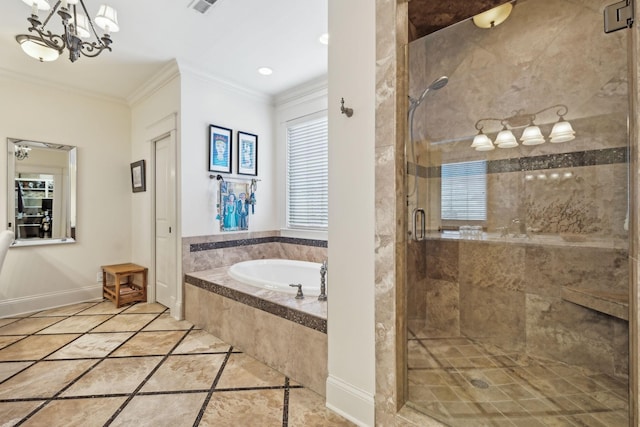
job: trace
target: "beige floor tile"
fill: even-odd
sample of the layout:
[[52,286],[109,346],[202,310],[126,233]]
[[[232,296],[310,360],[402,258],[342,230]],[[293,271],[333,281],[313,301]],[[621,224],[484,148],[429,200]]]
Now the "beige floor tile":
[[8,324],[0,329],[0,335],[25,335],[32,334],[44,329],[57,322],[63,321],[67,317],[43,317],[41,318],[25,318]]
[[163,313],[168,308],[158,303],[138,303],[134,305],[126,307],[126,311],[128,314],[135,313]]
[[134,336],[114,352],[110,357],[158,355],[165,355],[172,349],[185,334],[185,331],[155,331],[151,332],[140,332]]
[[17,318],[0,318],[0,328],[1,328],[7,325],[15,322],[21,319]]
[[149,374],[161,361],[162,357],[158,357],[114,358],[105,359],[63,393],[62,396],[86,396],[106,394],[133,393]]
[[[250,426],[258,425],[262,427],[281,427],[283,423],[283,412],[284,390],[242,390],[244,391],[218,392],[213,394],[200,423],[200,427],[227,427]],[[290,426],[305,426],[307,425],[290,422]]]
[[66,427],[99,427],[104,425],[112,415],[126,399],[126,397],[113,397],[111,398],[76,399],[52,401],[23,424],[25,427],[46,426],[50,426],[54,425],[58,422]]
[[185,320],[179,321],[172,317],[168,314],[162,314],[155,320],[150,324],[143,329],[145,331],[173,330],[186,330],[190,329],[193,325],[189,322]]
[[136,396],[121,412],[111,425],[111,427],[152,426],[192,427],[197,417],[201,407],[206,397],[206,393],[189,393],[187,394]]
[[325,407],[324,398],[307,389],[291,389],[289,392],[289,426],[319,427],[340,426],[350,426],[355,425]]
[[14,375],[24,369],[32,365],[35,362],[5,362],[0,364],[0,382],[1,382]]
[[208,352],[225,352],[229,350],[229,345],[216,337],[202,330],[191,330],[180,344],[173,352],[173,354],[207,353]]
[[38,360],[56,351],[74,340],[80,336],[79,334],[63,334],[59,335],[37,335],[29,336],[15,343],[0,350],[0,361],[36,360]]
[[86,334],[46,358],[49,359],[62,359],[85,358],[97,358],[106,356],[134,334],[130,332],[122,333],[106,333]]
[[229,359],[226,365],[222,375],[217,385],[216,389],[233,388],[271,386],[283,386],[285,383],[285,376],[279,372],[261,363],[245,354],[232,354]]
[[95,360],[80,360],[76,361],[48,361],[38,362],[19,374],[0,384],[0,399],[35,398],[46,398],[51,397],[77,378],[96,362]]
[[0,422],[3,427],[13,426],[20,422],[25,416],[29,415],[32,411],[45,402],[44,400],[42,401],[14,402],[0,402]]
[[116,308],[114,303],[110,301],[103,301],[86,310],[81,313],[84,315],[107,314],[117,314],[124,311],[128,308],[127,306],[119,307],[121,308]]
[[37,333],[42,334],[78,333],[86,333],[108,319],[109,319],[110,315],[93,315],[89,316],[75,316],[69,317],[62,321],[43,330]]
[[70,305],[65,306],[52,309],[36,313],[31,317],[56,316],[71,316],[80,313],[89,308],[95,305],[97,303],[90,302],[88,303],[81,303]]
[[26,337],[26,335],[10,335],[8,336],[0,336],[0,349],[1,349],[22,339]]
[[115,316],[93,329],[92,332],[119,332],[130,331],[134,332],[139,330],[152,321],[157,315],[155,314],[122,314],[122,313]]
[[163,391],[206,390],[210,389],[221,365],[225,357],[224,353],[217,355],[196,355],[170,356],[154,374],[140,391],[142,392]]

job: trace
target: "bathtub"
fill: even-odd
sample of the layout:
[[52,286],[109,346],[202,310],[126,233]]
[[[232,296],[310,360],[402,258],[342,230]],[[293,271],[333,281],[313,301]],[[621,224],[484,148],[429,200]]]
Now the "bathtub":
[[282,259],[262,259],[239,262],[228,268],[228,274],[236,280],[257,287],[279,292],[293,294],[297,293],[297,288],[289,286],[291,284],[302,284],[302,291],[305,296],[318,296],[320,292],[320,270],[321,264],[312,262]]

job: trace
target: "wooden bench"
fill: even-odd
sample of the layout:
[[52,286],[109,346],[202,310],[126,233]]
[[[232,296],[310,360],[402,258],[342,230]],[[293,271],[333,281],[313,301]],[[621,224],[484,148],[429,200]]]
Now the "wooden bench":
[[[125,304],[133,302],[147,302],[147,275],[148,269],[133,263],[123,263],[125,264],[106,265],[101,267],[103,272],[103,296],[114,302],[117,308]],[[136,281],[136,275],[141,275],[140,280]]]

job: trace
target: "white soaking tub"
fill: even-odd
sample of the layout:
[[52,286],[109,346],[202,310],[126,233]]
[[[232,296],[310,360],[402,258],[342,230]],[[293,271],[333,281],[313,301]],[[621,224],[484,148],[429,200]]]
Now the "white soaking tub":
[[321,264],[312,262],[282,259],[262,259],[239,262],[228,268],[228,274],[236,280],[257,287],[279,292],[291,294],[297,293],[297,287],[291,287],[290,284],[302,284],[302,290],[304,295],[309,297],[318,296],[320,292],[320,270]]

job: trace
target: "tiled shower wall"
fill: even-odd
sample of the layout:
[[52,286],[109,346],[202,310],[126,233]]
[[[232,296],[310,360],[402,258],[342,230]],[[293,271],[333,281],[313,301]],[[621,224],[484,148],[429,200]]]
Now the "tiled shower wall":
[[562,299],[563,286],[570,286],[614,292],[626,293],[628,286],[628,255],[625,249],[606,248],[571,245],[541,245],[534,242],[510,243],[483,241],[434,240],[410,242],[408,253],[409,263],[419,266],[418,270],[408,272],[408,308],[409,328],[424,337],[452,337],[463,336],[494,344],[504,349],[550,358],[612,375],[626,376],[628,372],[628,322]]
[[247,233],[236,233],[219,235],[188,237],[182,239],[183,251],[183,273],[188,273],[233,265],[235,263],[248,260],[275,258],[320,262],[327,259],[327,242],[323,240],[317,240],[282,237],[278,231]]

